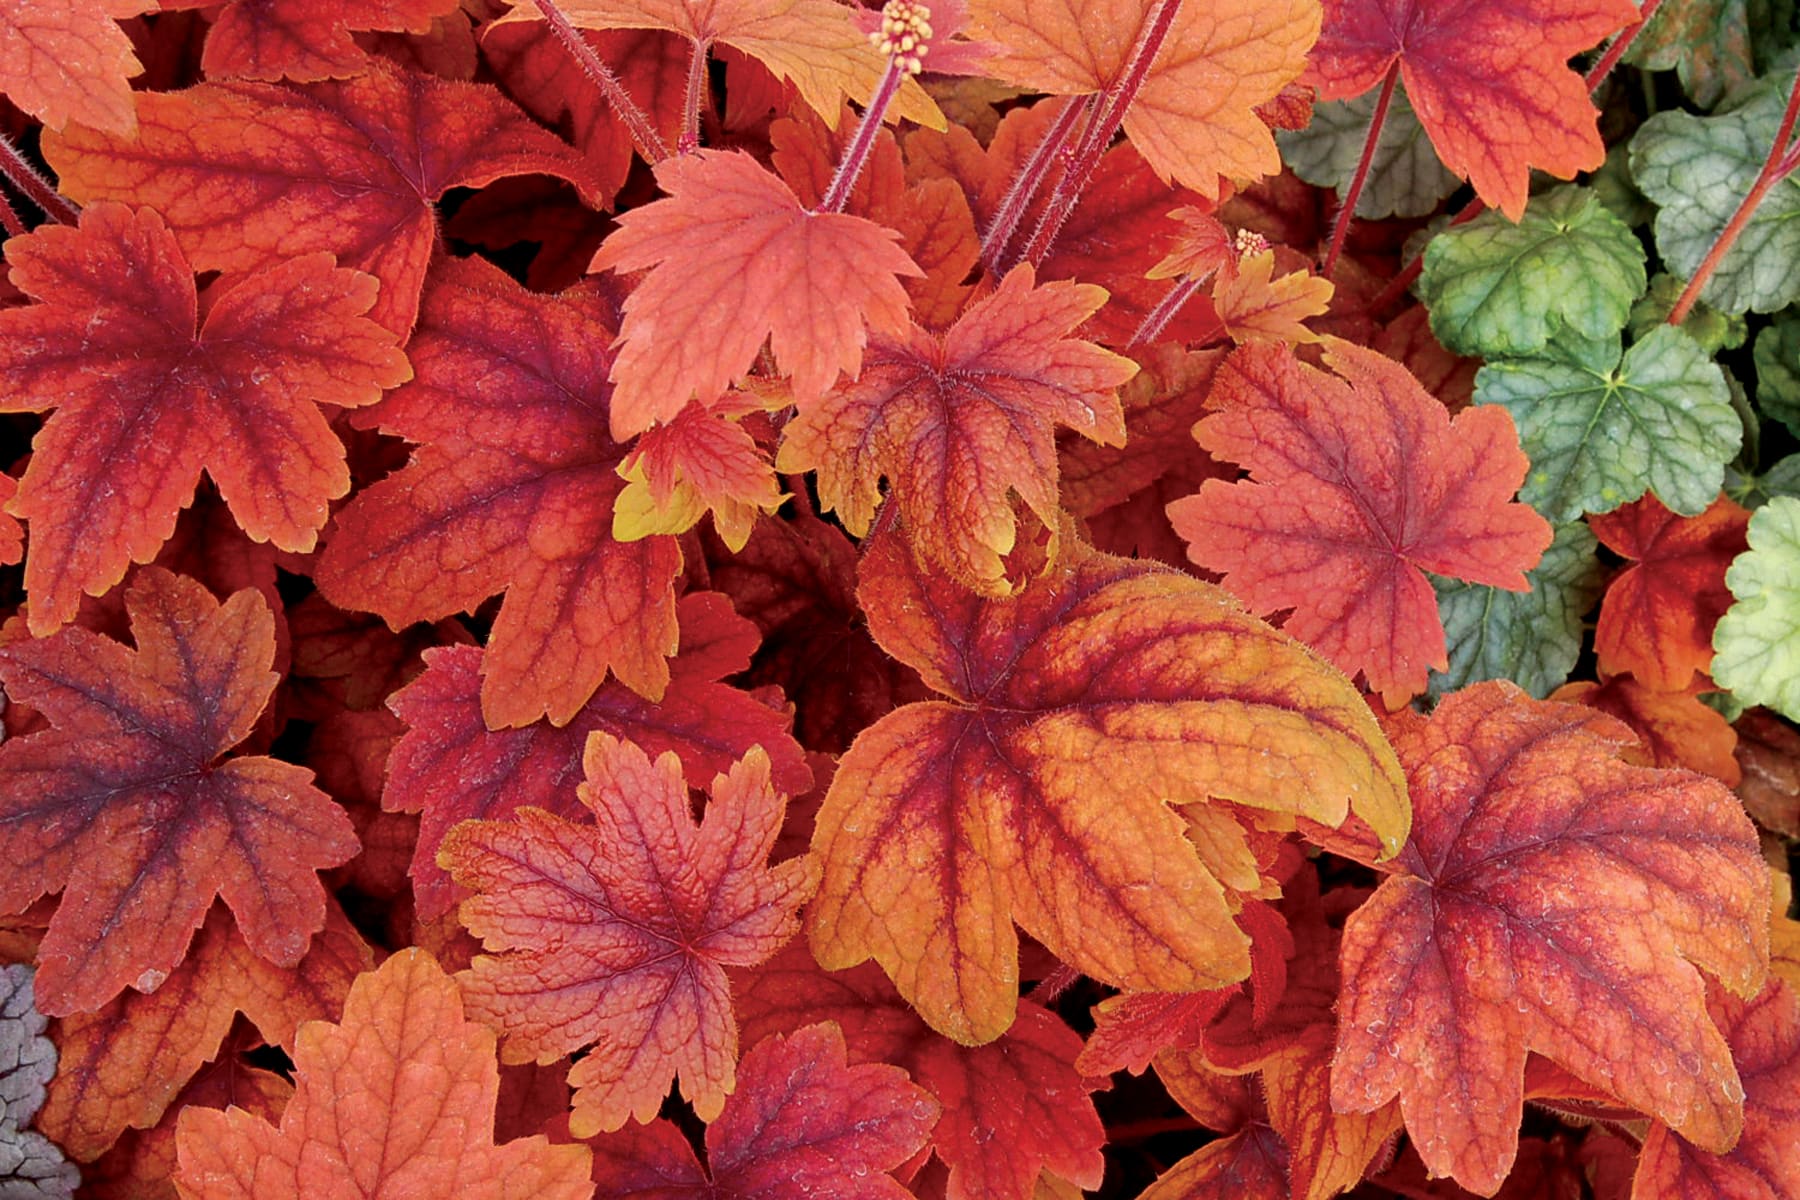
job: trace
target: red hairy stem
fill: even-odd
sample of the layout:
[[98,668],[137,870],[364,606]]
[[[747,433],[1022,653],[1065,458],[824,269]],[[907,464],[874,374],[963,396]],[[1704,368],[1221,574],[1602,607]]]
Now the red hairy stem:
[[1034,264],[1041,263],[1075,206],[1151,68],[1180,9],[1181,0],[1155,0],[1141,33],[1117,80],[1102,93],[1100,102],[1078,146],[1069,169],[1060,178],[1024,252],[1024,258]]
[[1077,122],[1085,112],[1091,118],[1100,98],[1096,94],[1087,98],[1067,97],[1062,99],[1060,109],[1031,154],[1018,169],[1001,201],[994,218],[982,238],[981,258],[990,273],[999,275],[1005,250],[1029,206],[1054,165],[1061,161]]
[[[1639,34],[1660,7],[1662,0],[1644,0],[1637,22],[1623,29],[1584,76],[1584,83],[1590,93],[1598,88],[1616,66]],[[1423,254],[1421,251],[1370,303],[1370,312],[1379,313],[1395,303],[1405,295],[1422,271]],[[1465,223],[1486,211],[1486,203],[1476,196],[1451,219],[1451,226]]]
[[591,81],[600,89],[610,105],[625,123],[640,154],[653,164],[669,156],[669,149],[643,111],[630,96],[616,76],[581,35],[553,0],[533,0],[554,34],[574,58]]
[[1329,277],[1341,252],[1355,211],[1368,178],[1399,76],[1399,62],[1397,57],[1384,78],[1358,163],[1336,217],[1329,247],[1321,267],[1321,274]]
[[[1127,349],[1155,341],[1168,324],[1213,276],[1209,275],[1181,279],[1142,320],[1127,344]],[[1190,348],[1199,348],[1209,344],[1225,327],[1220,323],[1203,338],[1189,342]]]
[[684,102],[682,133],[679,140],[680,151],[684,153],[698,146],[700,127],[700,112],[707,89],[707,63],[711,43],[696,40],[693,44]]
[[4,194],[0,194],[0,227],[9,236],[22,236],[27,230],[16,210]]
[[1800,113],[1800,74],[1791,87],[1786,107],[1764,163],[1751,187],[1696,269],[1667,318],[1669,325],[1680,325],[1698,301],[1700,294],[1721,262],[1752,218],[1767,193],[1800,166],[1800,146],[1790,145],[1797,117]]
[[0,132],[0,173],[52,220],[64,224],[75,224],[80,210],[70,201],[58,193],[54,185],[32,165],[4,134]]
[[890,56],[887,67],[852,139],[816,211],[821,212],[841,212],[846,204],[857,180],[871,153],[887,110],[902,83],[909,74],[899,56]]

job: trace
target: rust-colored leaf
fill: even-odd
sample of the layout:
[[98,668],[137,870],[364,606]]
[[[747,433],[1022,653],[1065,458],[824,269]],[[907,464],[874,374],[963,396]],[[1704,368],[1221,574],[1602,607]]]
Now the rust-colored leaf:
[[1641,745],[1623,748],[1620,755],[1626,761],[1648,766],[1686,769],[1708,774],[1735,788],[1742,776],[1734,751],[1738,737],[1724,716],[1700,701],[1697,693],[1707,686],[1701,682],[1680,690],[1663,691],[1648,687],[1629,674],[1598,681],[1573,681],[1553,693],[1550,699],[1583,704],[1619,718],[1638,735]]
[[709,511],[721,539],[734,551],[743,549],[758,518],[777,509],[787,497],[779,488],[770,458],[743,418],[761,412],[763,404],[750,395],[738,393],[711,407],[690,404],[668,424],[654,427],[640,436],[618,470],[628,484],[615,501],[613,533],[621,542],[652,535],[684,533]]
[[457,988],[427,952],[415,948],[399,951],[377,970],[359,977],[351,988],[341,1023],[311,1022],[301,1027],[294,1055],[296,1087],[278,1126],[240,1109],[189,1108],[183,1112],[177,1134],[179,1188],[188,1200],[295,1200],[324,1196],[454,1196],[462,1200],[591,1200],[590,1153],[584,1146],[550,1144],[541,1136],[494,1145],[493,1126],[498,1084],[493,1032],[465,1018]]
[[1800,733],[1769,711],[1756,708],[1742,715],[1734,727],[1738,736],[1735,754],[1742,772],[1738,791],[1751,815],[1762,826],[1791,839],[1800,839]]
[[[284,78],[301,83],[357,75],[371,68],[372,58],[353,41],[353,32],[387,31],[420,34],[429,32],[434,20],[457,10],[458,0],[228,0],[217,12],[202,51],[201,68],[209,79],[239,78],[268,81]],[[212,0],[162,0],[163,10],[216,7]]]
[[1300,362],[1287,347],[1255,344],[1239,348],[1221,369],[1195,436],[1209,453],[1247,466],[1251,478],[1234,483],[1207,481],[1198,495],[1169,505],[1169,514],[1196,564],[1224,573],[1223,584],[1262,614],[1292,608],[1284,628],[1396,703],[1424,690],[1429,669],[1449,665],[1437,601],[1425,570],[1523,592],[1526,576],[1552,538],[1550,526],[1526,505],[1510,501],[1529,467],[1508,414],[1489,405],[1451,416],[1402,366],[1373,351],[1333,339],[1324,354],[1334,375]]
[[252,951],[283,968],[296,965],[325,918],[325,896],[314,871],[346,861],[357,849],[349,820],[302,768],[261,756],[224,757],[250,730],[274,690],[272,614],[255,591],[239,591],[222,605],[192,580],[148,567],[125,596],[135,650],[78,627],[0,649],[0,674],[10,694],[48,716],[51,729],[0,745],[0,879],[0,911],[17,911],[44,893],[61,889],[62,900],[39,950],[39,1004],[54,1016],[97,1008],[128,984],[152,992],[182,960],[215,895],[224,897]]
[[1397,1094],[1408,1131],[1433,1174],[1448,1174],[1477,1192],[1490,1195],[1507,1175],[1517,1148],[1525,1057],[1533,1050],[1711,1150],[1729,1149],[1741,1129],[1743,1089],[1726,1042],[1706,1015],[1703,969],[1741,995],[1760,988],[1768,963],[1768,889],[1754,831],[1729,790],[1702,775],[1626,765],[1614,749],[1631,735],[1609,717],[1575,706],[1531,700],[1513,685],[1494,681],[1447,696],[1429,720],[1407,715],[1389,727],[1409,778],[1415,812],[1412,838],[1373,897],[1352,915],[1345,929],[1332,1102],[1341,1111],[1371,1111]]
[[810,856],[767,865],[787,800],[771,786],[769,756],[758,747],[714,782],[703,820],[696,824],[678,758],[666,752],[654,762],[634,745],[598,732],[589,735],[578,796],[594,815],[594,824],[574,824],[539,808],[523,807],[508,821],[465,821],[444,838],[438,860],[477,895],[462,903],[461,920],[497,956],[481,956],[459,979],[472,1010],[507,1033],[506,1059],[546,1063],[589,1046],[568,1077],[576,1090],[570,1129],[583,1137],[656,1116],[674,1076],[703,1121],[718,1118],[735,1084],[737,1033],[724,966],[751,966],[772,956],[798,929],[797,909],[817,887],[818,868]]
[[219,487],[236,521],[252,537],[295,552],[311,550],[331,500],[350,490],[343,447],[318,405],[365,406],[410,375],[393,336],[363,316],[375,301],[375,280],[334,266],[326,254],[306,254],[209,290],[203,314],[188,261],[158,214],[101,202],[85,210],[79,228],[51,226],[6,244],[13,282],[40,302],[0,312],[0,411],[54,411],[35,440],[33,456],[10,507],[30,525],[26,575],[32,632],[46,635],[73,618],[82,592],[99,596],[121,580],[130,562],[150,562],[174,530],[179,512],[192,502],[203,468]]
[[0,0],[0,91],[22,110],[43,120],[47,128],[61,130],[70,120],[122,135],[133,133],[137,121],[128,80],[143,69],[117,20],[156,6],[149,0]]
[[1344,680],[1301,646],[1248,615],[1216,588],[1172,571],[1099,554],[1077,544],[1016,597],[997,601],[960,593],[889,534],[875,540],[864,562],[860,596],[876,639],[945,698],[896,709],[863,733],[842,760],[818,819],[813,844],[824,862],[824,882],[808,914],[812,947],[825,967],[841,969],[873,956],[934,1028],[965,1043],[989,1042],[1010,1027],[1017,1004],[1017,923],[1068,964],[1107,983],[1141,990],[1200,991],[1235,982],[1249,973],[1248,940],[1234,923],[1225,888],[1182,834],[1182,821],[1167,805],[1223,801],[1338,825],[1353,808],[1396,845],[1408,824],[1398,769],[1366,708]]

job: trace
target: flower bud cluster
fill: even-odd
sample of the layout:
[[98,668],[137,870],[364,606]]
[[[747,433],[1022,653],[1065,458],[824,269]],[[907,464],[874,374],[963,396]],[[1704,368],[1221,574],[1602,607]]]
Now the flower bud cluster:
[[888,0],[882,10],[881,27],[869,34],[869,41],[879,52],[894,59],[900,70],[909,75],[916,75],[921,72],[932,34],[929,7],[911,0]]

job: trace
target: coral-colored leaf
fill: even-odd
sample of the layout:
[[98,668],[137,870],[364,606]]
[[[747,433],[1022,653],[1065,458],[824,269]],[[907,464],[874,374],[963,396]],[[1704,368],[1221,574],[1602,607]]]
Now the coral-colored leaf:
[[751,366],[766,338],[802,404],[817,398],[844,371],[857,375],[870,325],[880,332],[904,329],[909,301],[898,277],[923,274],[896,243],[898,234],[857,216],[808,211],[784,182],[744,153],[703,150],[663,161],[655,170],[665,198],[627,212],[594,258],[591,269],[650,270],[626,300],[618,357],[613,367],[612,433],[622,439],[676,416],[693,397],[708,405]]
[[1629,672],[1649,688],[1676,692],[1687,687],[1695,673],[1708,671],[1713,657],[1712,629],[1733,601],[1724,576],[1734,558],[1748,549],[1749,512],[1723,495],[1699,516],[1683,518],[1671,512],[1651,494],[1609,513],[1592,515],[1587,522],[1602,544],[1635,563],[1610,583],[1601,605],[1594,642],[1601,669],[1610,674]]
[[1524,576],[1552,539],[1550,526],[1526,506],[1509,501],[1528,470],[1509,417],[1491,408],[1468,409],[1454,418],[1400,365],[1373,351],[1334,340],[1324,355],[1337,377],[1301,363],[1283,346],[1251,345],[1238,349],[1221,370],[1195,435],[1208,452],[1249,467],[1251,479],[1234,483],[1207,481],[1197,496],[1170,504],[1169,514],[1196,564],[1225,573],[1224,585],[1261,613],[1292,607],[1285,629],[1322,652],[1347,673],[1363,672],[1372,689],[1398,700],[1425,690],[1428,668],[1446,669],[1446,648],[1436,598],[1424,570],[1517,591],[1528,587]]
[[149,0],[0,0],[0,91],[22,110],[42,119],[48,128],[60,130],[70,121],[129,136],[137,122],[128,80],[143,70],[129,40],[114,18],[131,16],[155,5]]
[[1003,558],[1013,547],[1017,530],[1010,496],[1014,492],[1052,529],[1059,522],[1055,429],[1065,426],[1107,446],[1123,443],[1125,429],[1115,389],[1137,372],[1132,361],[1069,334],[1105,302],[1105,292],[1093,286],[1062,282],[1036,286],[1033,268],[1023,264],[1009,272],[996,291],[970,309],[941,336],[915,326],[904,338],[874,338],[858,378],[836,388],[817,403],[801,402],[799,415],[789,423],[776,464],[781,471],[818,470],[820,498],[856,534],[866,533],[881,497],[880,479],[887,476],[913,542],[963,585],[992,596],[1010,591]]
[[136,650],[77,627],[0,650],[0,673],[10,694],[48,716],[52,729],[0,745],[0,861],[0,911],[17,911],[43,893],[62,889],[62,899],[39,951],[39,1004],[54,1015],[96,1008],[127,985],[153,991],[181,961],[215,894],[226,899],[252,951],[282,967],[294,966],[325,919],[325,897],[314,870],[346,861],[357,849],[349,819],[298,767],[263,756],[220,757],[247,735],[275,687],[273,618],[260,595],[245,589],[221,604],[193,581],[153,567],[140,572],[126,598]]
[[482,709],[492,726],[522,726],[542,717],[566,724],[611,671],[630,687],[652,698],[663,694],[677,634],[672,584],[682,558],[674,538],[659,535],[624,544],[612,539],[614,500],[625,485],[615,472],[626,451],[607,435],[606,305],[589,289],[548,296],[528,292],[482,260],[447,260],[433,273],[409,349],[418,377],[365,419],[418,445],[407,468],[362,491],[344,511],[315,575],[320,590],[337,606],[374,610],[395,627],[471,610],[495,592],[506,591],[483,661]]
[[1099,554],[1077,544],[1014,599],[993,600],[962,594],[888,535],[869,550],[859,594],[877,640],[947,699],[902,707],[863,732],[839,766],[815,829],[814,846],[824,861],[825,881],[808,915],[813,950],[828,969],[874,957],[933,1028],[968,1044],[990,1041],[1010,1027],[1017,1004],[1017,923],[1072,966],[1107,983],[1144,990],[1199,991],[1235,982],[1249,972],[1248,941],[1233,922],[1226,891],[1185,838],[1174,805],[1221,800],[1338,825],[1352,808],[1395,842],[1408,826],[1397,766],[1365,707],[1342,678],[1301,646],[1252,618],[1215,587],[1164,569]]
[[[1320,10],[1316,0],[1230,0],[1221,3],[1181,6],[1124,119],[1124,132],[1161,178],[1174,180],[1214,200],[1220,195],[1220,176],[1251,179],[1279,171],[1280,161],[1272,134],[1254,110],[1299,76],[1317,32]],[[1033,89],[1072,96],[1104,91],[1123,81],[1133,42],[1154,7],[1145,0],[1060,0],[1048,5],[1022,0],[976,0],[971,5],[971,32],[1005,47],[989,66],[998,78]]]
[[1213,290],[1212,301],[1221,324],[1232,339],[1240,344],[1255,341],[1297,343],[1312,343],[1322,339],[1303,323],[1326,312],[1334,291],[1333,283],[1304,270],[1294,271],[1272,278],[1276,260],[1273,251],[1247,255],[1230,274],[1222,274]]
[[591,169],[581,156],[536,124],[495,89],[378,66],[349,80],[292,86],[252,82],[207,83],[175,93],[137,93],[138,133],[133,139],[77,128],[45,138],[44,151],[68,195],[82,203],[109,198],[153,207],[163,216],[196,269],[238,271],[264,268],[295,255],[323,250],[382,281],[372,319],[398,334],[411,329],[432,251],[439,241],[434,201],[454,186],[480,187],[501,177],[531,173],[552,175],[591,191]]
[[377,970],[359,977],[350,992],[341,1023],[311,1022],[301,1028],[294,1054],[296,1090],[277,1127],[242,1110],[187,1109],[178,1124],[179,1185],[186,1200],[289,1200],[325,1196],[457,1197],[461,1200],[591,1200],[590,1154],[584,1146],[551,1145],[540,1136],[494,1145],[493,1125],[498,1085],[493,1032],[465,1018],[457,987],[425,950],[402,949]]
[[1713,690],[1702,681],[1681,690],[1664,691],[1649,687],[1629,674],[1594,682],[1577,680],[1555,691],[1550,699],[1580,703],[1617,717],[1637,733],[1642,745],[1624,749],[1620,755],[1627,761],[1649,766],[1687,769],[1712,776],[1735,788],[1742,776],[1734,751],[1738,739],[1726,717],[1697,699],[1699,690]]
[[1345,99],[1369,90],[1397,65],[1411,105],[1447,168],[1471,181],[1478,195],[1516,223],[1525,209],[1529,171],[1536,167],[1564,179],[1599,166],[1605,156],[1594,108],[1582,78],[1567,66],[1567,60],[1637,18],[1637,6],[1629,0],[1454,0],[1416,5],[1408,0],[1325,0],[1325,22],[1307,75],[1325,99]]
[[[434,20],[457,10],[458,0],[229,0],[217,13],[202,52],[201,68],[209,79],[239,78],[270,81],[284,78],[301,83],[356,75],[371,68],[371,57],[356,44],[351,34],[378,30],[419,34],[429,32]],[[163,0],[163,10],[212,7],[212,0]]]
[[706,1130],[707,1165],[703,1168],[677,1127],[666,1121],[595,1138],[594,1181],[611,1200],[663,1200],[700,1195],[721,1200],[786,1200],[798,1196],[828,1197],[832,1200],[907,1200],[913,1195],[887,1173],[902,1165],[925,1143],[937,1106],[899,1068],[882,1063],[850,1063],[842,1031],[828,1021],[757,1041],[740,1064],[739,1088]]
[[1398,1094],[1408,1132],[1429,1168],[1486,1195],[1499,1188],[1516,1153],[1526,1055],[1533,1050],[1704,1146],[1724,1151],[1739,1135],[1743,1091],[1726,1043],[1707,1016],[1702,968],[1742,995],[1760,987],[1768,959],[1768,888],[1753,829],[1729,790],[1704,776],[1625,765],[1613,749],[1630,734],[1609,717],[1573,706],[1531,700],[1510,683],[1477,684],[1443,700],[1429,721],[1408,715],[1390,727],[1410,783],[1416,813],[1412,841],[1389,868],[1393,873],[1345,926],[1332,1102],[1341,1111],[1370,1111]]
[[31,535],[25,576],[33,633],[47,634],[73,618],[82,592],[99,596],[121,580],[129,563],[150,561],[174,530],[179,511],[191,503],[202,468],[217,482],[237,522],[254,538],[294,551],[310,551],[332,500],[350,489],[343,447],[317,405],[366,406],[410,374],[392,335],[362,316],[376,300],[373,278],[333,267],[327,255],[307,254],[209,291],[203,316],[189,265],[160,216],[102,202],[87,209],[77,230],[53,225],[6,243],[13,281],[40,303],[0,312],[0,411],[56,410],[40,433],[10,510],[28,521]]
[[745,973],[737,1007],[746,1041],[827,1018],[842,1028],[852,1062],[879,1062],[901,1067],[943,1107],[931,1134],[932,1148],[948,1169],[947,1200],[1032,1200],[1034,1184],[1045,1169],[1090,1188],[1100,1185],[1105,1134],[1089,1094],[1094,1084],[1074,1068],[1081,1041],[1055,1014],[1027,1001],[1020,1004],[1018,1019],[1001,1039],[981,1047],[964,1047],[933,1032],[872,963],[829,975],[818,969],[804,946],[795,946],[761,968]]
[[1172,1166],[1138,1197],[1142,1200],[1286,1200],[1292,1193],[1289,1184],[1290,1162],[1287,1148],[1269,1125],[1251,1124],[1211,1143]]
[[579,1137],[654,1118],[675,1075],[701,1119],[716,1119],[735,1084],[737,1033],[724,966],[749,966],[771,957],[798,929],[797,909],[817,887],[818,867],[810,855],[767,866],[787,800],[771,785],[769,756],[759,747],[714,781],[703,821],[695,823],[679,759],[671,752],[653,762],[636,746],[597,731],[588,737],[580,799],[594,813],[594,824],[574,824],[540,808],[521,808],[510,821],[466,821],[445,836],[438,860],[477,895],[462,903],[461,920],[496,956],[480,956],[460,980],[472,1010],[507,1033],[507,1060],[547,1063],[583,1047],[592,1047],[568,1074],[575,1091],[571,1128]]
[[628,484],[615,501],[613,533],[621,542],[651,535],[683,533],[710,511],[721,539],[734,551],[743,549],[759,516],[776,510],[787,497],[780,491],[769,456],[740,418],[761,408],[751,397],[741,394],[710,408],[691,403],[668,424],[651,428],[639,437],[618,471]]
[[419,915],[429,920],[444,914],[464,895],[436,863],[437,850],[446,832],[460,821],[473,818],[501,819],[526,804],[572,818],[584,814],[569,786],[578,776],[587,735],[597,729],[635,742],[654,754],[673,751],[682,759],[690,785],[700,786],[759,744],[769,754],[777,787],[794,795],[811,787],[811,774],[782,714],[717,679],[743,668],[749,654],[721,659],[717,650],[745,640],[754,647],[755,630],[716,595],[685,596],[679,608],[684,652],[674,659],[671,685],[660,703],[652,703],[616,682],[606,684],[561,728],[539,722],[520,729],[490,730],[483,720],[479,692],[483,652],[471,646],[426,651],[426,673],[392,698],[390,707],[411,727],[393,750],[382,800],[386,809],[424,813],[411,873]]

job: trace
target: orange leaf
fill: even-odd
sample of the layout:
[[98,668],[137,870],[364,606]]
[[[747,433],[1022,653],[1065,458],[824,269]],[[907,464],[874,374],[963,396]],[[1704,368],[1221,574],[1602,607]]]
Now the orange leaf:
[[52,729],[0,745],[0,871],[0,911],[19,911],[41,894],[62,889],[62,899],[39,951],[39,1008],[56,1016],[97,1008],[128,984],[152,992],[181,961],[216,894],[229,904],[252,951],[283,968],[296,965],[325,917],[325,897],[314,870],[344,862],[357,850],[348,816],[310,782],[310,771],[263,756],[220,757],[247,735],[274,690],[274,623],[268,605],[252,590],[239,591],[222,605],[192,580],[147,567],[125,595],[136,650],[78,627],[0,649],[0,675],[11,695],[48,716]]
[[[1220,175],[1233,179],[1254,178],[1281,170],[1273,136],[1254,110],[1300,75],[1320,25],[1318,0],[1221,0],[1217,3],[1182,5],[1123,122],[1126,135],[1163,180],[1173,179],[1212,200],[1220,197]],[[989,62],[994,75],[1010,83],[1063,96],[1102,92],[1122,81],[1135,36],[1153,6],[1146,0],[1058,0],[1052,5],[1026,0],[976,0],[971,5],[971,34],[1000,43],[1005,50]]]
[[498,1085],[493,1032],[465,1018],[456,986],[426,951],[404,949],[352,985],[341,1023],[310,1022],[301,1028],[294,1053],[296,1089],[277,1126],[239,1109],[189,1108],[183,1112],[177,1132],[179,1188],[188,1200],[290,1200],[326,1196],[456,1197],[460,1200],[591,1200],[590,1153],[584,1146],[551,1145],[541,1136],[494,1145],[493,1127]]
[[1414,4],[1411,0],[1325,0],[1324,28],[1312,53],[1308,77],[1326,100],[1353,98],[1372,88],[1397,64],[1407,95],[1440,158],[1450,170],[1470,181],[1479,196],[1517,223],[1525,208],[1530,169],[1536,167],[1564,179],[1600,166],[1605,154],[1588,88],[1567,61],[1638,17],[1633,0],[1465,0],[1459,3]]
[[353,41],[352,32],[387,31],[421,34],[429,32],[434,20],[457,10],[459,0],[228,0],[220,10],[214,0],[162,0],[163,11],[215,7],[217,14],[206,38],[200,68],[209,79],[240,78],[270,81],[285,78],[301,83],[357,75],[372,68],[372,59]]
[[863,732],[842,760],[819,816],[812,845],[824,861],[824,882],[807,918],[814,952],[829,970],[874,957],[933,1028],[967,1044],[990,1041],[1010,1027],[1018,999],[1016,922],[1067,963],[1108,984],[1142,990],[1203,991],[1243,979],[1250,970],[1248,940],[1234,923],[1225,888],[1203,863],[1168,805],[1223,801],[1340,824],[1352,806],[1396,845],[1408,825],[1397,765],[1361,701],[1341,677],[1294,641],[1249,616],[1216,588],[1168,570],[1099,554],[1077,544],[1014,599],[992,600],[960,593],[888,535],[871,543],[859,594],[877,640],[946,698],[899,708]]
[[6,244],[14,282],[41,302],[0,312],[0,411],[56,410],[34,440],[34,454],[10,507],[31,526],[25,577],[33,633],[48,634],[74,617],[82,591],[98,597],[119,582],[130,562],[149,562],[173,532],[180,510],[192,502],[202,468],[217,482],[237,522],[252,538],[295,551],[311,550],[331,500],[350,490],[343,446],[317,405],[366,406],[411,374],[393,336],[362,316],[376,300],[373,278],[333,267],[328,255],[308,254],[209,290],[203,315],[190,268],[159,215],[102,202],[86,209],[78,229],[50,225]]
[[1106,301],[1101,288],[1065,282],[1036,286],[1033,267],[1021,264],[942,336],[914,326],[904,339],[875,338],[858,379],[841,385],[817,402],[801,401],[799,415],[788,424],[776,467],[784,472],[817,469],[821,504],[836,511],[853,534],[866,534],[881,495],[880,479],[891,476],[896,503],[916,544],[961,583],[988,595],[1005,595],[1009,588],[1003,557],[1013,549],[1017,529],[1009,494],[1015,491],[1047,527],[1059,524],[1055,430],[1061,424],[1105,445],[1122,444],[1125,430],[1116,388],[1137,372],[1130,360],[1068,335]]
[[1230,273],[1222,273],[1213,290],[1212,301],[1220,322],[1233,340],[1241,344],[1256,341],[1295,343],[1311,343],[1323,340],[1303,323],[1327,312],[1334,289],[1332,283],[1303,269],[1272,278],[1276,256],[1271,250],[1245,256]]
[[682,534],[710,510],[719,536],[734,552],[743,549],[758,518],[779,508],[786,497],[777,484],[772,463],[741,418],[762,408],[752,399],[738,393],[710,409],[691,403],[668,424],[651,428],[640,437],[617,471],[628,483],[615,502],[613,532],[618,541],[628,541],[655,534]]
[[858,374],[869,324],[882,331],[904,328],[909,300],[897,276],[923,273],[896,244],[898,235],[861,217],[808,211],[784,182],[745,153],[701,150],[659,163],[655,176],[666,197],[623,214],[589,269],[650,270],[627,298],[613,380],[612,432],[620,440],[674,417],[695,397],[707,405],[751,367],[765,338],[803,405],[824,392],[842,371]]
[[344,266],[369,272],[382,282],[371,318],[398,335],[411,329],[430,257],[439,240],[434,202],[452,187],[479,187],[506,176],[537,173],[569,180],[587,194],[595,184],[583,158],[539,126],[493,88],[439,78],[380,65],[354,78],[295,87],[252,82],[204,83],[180,92],[136,94],[139,128],[135,139],[75,127],[44,139],[44,151],[67,195],[83,204],[109,198],[153,207],[163,216],[197,270],[258,270],[307,252],[328,251]]
[[375,610],[394,627],[475,609],[488,595],[506,591],[483,661],[482,708],[495,727],[570,721],[611,671],[630,687],[654,699],[666,689],[677,634],[673,586],[682,556],[672,536],[621,544],[611,537],[614,501],[624,486],[615,471],[627,452],[607,434],[606,304],[588,288],[551,296],[528,292],[489,263],[447,259],[434,271],[409,348],[418,377],[366,417],[366,422],[419,444],[405,469],[361,491],[344,511],[314,577],[322,593],[339,607]]
[[1669,511],[1650,493],[1641,499],[1607,514],[1592,514],[1587,521],[1598,539],[1610,549],[1635,562],[1612,581],[1602,601],[1594,642],[1601,669],[1610,675],[1629,672],[1651,689],[1676,692],[1688,686],[1694,674],[1711,668],[1713,627],[1734,601],[1725,583],[1725,571],[1735,557],[1748,550],[1749,512],[1723,495],[1697,517],[1682,518]]
[[1624,761],[1665,768],[1682,768],[1708,774],[1735,788],[1743,776],[1734,752],[1738,738],[1726,717],[1698,700],[1698,692],[1707,686],[1702,682],[1678,691],[1659,691],[1626,674],[1598,682],[1576,681],[1559,688],[1549,699],[1583,704],[1616,717],[1637,732],[1642,744],[1621,750]]
[[1408,776],[1415,808],[1414,834],[1386,880],[1345,926],[1332,1104],[1341,1111],[1371,1111],[1398,1094],[1407,1130],[1429,1168],[1485,1195],[1499,1187],[1516,1154],[1526,1053],[1533,1050],[1707,1148],[1726,1150],[1739,1135],[1743,1092],[1729,1048],[1706,1014],[1702,968],[1742,995],[1756,992],[1767,970],[1769,891],[1754,831],[1731,792],[1707,777],[1626,765],[1615,749],[1630,733],[1609,717],[1573,706],[1531,700],[1510,683],[1478,684],[1445,698],[1429,721],[1407,714],[1390,728]]
[[143,71],[129,40],[114,18],[130,17],[156,5],[151,0],[0,0],[0,92],[55,131],[72,121],[122,135],[132,134],[137,122],[128,80]]
[[798,929],[797,909],[817,887],[817,863],[809,856],[767,867],[787,800],[771,786],[769,757],[759,746],[713,783],[704,819],[696,826],[678,758],[667,752],[654,763],[636,746],[597,731],[588,737],[580,799],[594,814],[595,824],[574,824],[540,808],[521,808],[510,822],[468,821],[449,831],[438,861],[478,894],[461,905],[461,922],[499,956],[481,956],[459,979],[473,1011],[507,1033],[506,1059],[547,1063],[583,1047],[592,1047],[568,1074],[575,1093],[571,1128],[579,1138],[655,1117],[674,1076],[702,1120],[715,1120],[735,1086],[737,1036],[724,965],[750,966],[772,956]]
[[1287,347],[1255,344],[1239,348],[1221,369],[1195,437],[1210,454],[1248,466],[1252,478],[1235,483],[1206,481],[1197,495],[1169,505],[1169,514],[1196,564],[1225,573],[1223,584],[1261,613],[1293,608],[1283,627],[1350,673],[1363,672],[1371,688],[1396,702],[1424,690],[1428,667],[1447,668],[1446,646],[1436,598],[1424,570],[1518,591],[1552,537],[1549,525],[1526,505],[1510,502],[1528,468],[1509,415],[1491,405],[1451,416],[1400,365],[1368,349],[1333,340],[1324,355],[1335,376],[1299,362]]

